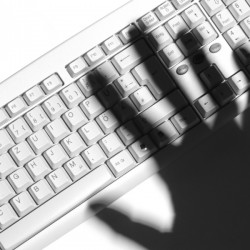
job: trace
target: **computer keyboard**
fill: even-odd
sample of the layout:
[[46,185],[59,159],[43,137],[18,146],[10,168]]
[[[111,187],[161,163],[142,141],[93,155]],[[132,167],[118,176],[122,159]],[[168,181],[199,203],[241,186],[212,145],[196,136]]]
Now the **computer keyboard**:
[[[122,183],[130,181],[135,185],[160,168],[165,166],[219,127],[249,107],[248,96],[250,65],[250,0],[203,0],[199,1],[183,0],[162,1],[154,0],[147,3],[132,1],[59,46],[2,83],[0,89],[5,92],[0,101],[0,214],[0,247],[4,250],[14,249],[99,192],[111,189]],[[116,190],[118,198],[124,191]]]

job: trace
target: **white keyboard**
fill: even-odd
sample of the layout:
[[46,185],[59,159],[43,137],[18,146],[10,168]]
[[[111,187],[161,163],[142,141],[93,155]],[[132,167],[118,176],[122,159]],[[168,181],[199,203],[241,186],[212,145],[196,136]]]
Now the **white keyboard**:
[[96,197],[107,198],[110,202],[131,188],[174,160],[234,117],[249,107],[248,97],[250,65],[250,0],[245,0],[193,0],[151,1],[143,2],[134,0],[70,39],[11,77],[0,85],[0,93],[7,93],[0,100],[0,250],[10,250],[16,248],[77,207]]

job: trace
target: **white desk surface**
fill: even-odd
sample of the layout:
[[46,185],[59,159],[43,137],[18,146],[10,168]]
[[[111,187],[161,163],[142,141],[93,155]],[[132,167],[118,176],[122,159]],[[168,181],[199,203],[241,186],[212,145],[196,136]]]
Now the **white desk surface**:
[[[195,149],[190,153],[183,156],[172,168],[150,178],[122,197],[111,206],[129,217],[131,221],[144,224],[145,228],[114,215],[114,222],[120,223],[119,233],[101,220],[96,217],[89,220],[50,245],[44,250],[89,249],[115,250],[170,249],[243,249],[240,244],[244,245],[249,244],[246,233],[249,223],[249,181],[250,177],[249,164],[250,160],[249,153],[249,119],[245,119],[245,126],[239,126],[243,117],[239,117]],[[75,0],[45,0],[41,1],[27,0],[9,0],[0,2],[1,45],[0,50],[0,82],[26,65],[96,20],[96,16],[101,16],[127,1],[124,0],[93,0],[89,1]],[[150,239],[158,241],[161,246],[154,247],[146,246],[141,239]],[[129,235],[133,230],[138,228],[135,234]],[[160,235],[159,231],[165,231],[164,235]],[[250,117],[249,113],[243,118]],[[104,218],[108,213],[103,212]],[[123,235],[123,231],[128,236]]]

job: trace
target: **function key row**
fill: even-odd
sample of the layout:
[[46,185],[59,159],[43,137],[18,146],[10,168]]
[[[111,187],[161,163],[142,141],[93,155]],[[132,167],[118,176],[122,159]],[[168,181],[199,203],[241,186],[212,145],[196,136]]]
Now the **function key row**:
[[149,29],[155,25],[160,21],[165,19],[175,12],[175,11],[184,7],[192,1],[190,0],[174,0],[172,1],[167,1],[159,6],[155,9],[154,10],[149,12],[145,15],[139,19],[137,20],[138,24],[143,31],[145,31]]
[[[83,55],[82,55],[67,65],[66,68],[71,77],[74,78],[85,72],[87,72],[89,68],[93,65],[95,65],[103,59],[107,55],[111,54],[119,49],[139,36],[140,32],[138,28],[133,24],[131,24],[116,34],[112,36]],[[146,30],[159,22],[159,19],[162,20],[168,17],[168,16],[176,11],[176,9],[180,9],[187,5],[192,0],[175,0],[171,2],[167,1],[158,7],[153,11],[148,13],[137,21],[138,25],[142,30]]]
[[30,106],[34,105],[36,103],[44,97],[52,93],[63,85],[63,83],[59,76],[56,74],[54,74],[42,81],[40,84],[36,85],[24,93],[23,95],[16,98],[0,109],[0,125],[2,125],[6,123],[9,119],[14,117],[16,116],[25,110]]
[[79,57],[66,66],[66,68],[71,77],[73,78],[79,75],[88,70],[90,66],[94,65],[101,61],[106,55],[110,55],[112,53],[116,51],[124,45],[130,42],[140,35],[140,33],[136,26],[132,24],[122,30],[118,33],[112,36],[99,45],[98,45],[83,55]]
[[148,35],[148,40],[159,53],[162,59],[165,63],[167,67],[171,67],[180,62],[186,57],[189,56],[196,51],[201,47],[211,42],[217,38],[218,34],[212,26],[206,19],[204,14],[198,5],[194,4],[184,10],[178,15],[170,19],[166,22],[152,31]]

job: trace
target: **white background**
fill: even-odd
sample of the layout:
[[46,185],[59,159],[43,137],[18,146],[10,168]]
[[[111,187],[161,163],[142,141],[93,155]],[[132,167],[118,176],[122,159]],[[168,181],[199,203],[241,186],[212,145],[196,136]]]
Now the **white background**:
[[128,1],[129,0],[69,0],[6,0],[0,0],[0,82],[16,72],[39,57],[55,47],[105,15]]
[[[128,1],[128,0],[58,0],[44,0],[40,1],[28,0],[9,0],[0,2],[0,22],[1,28],[0,51],[0,82],[7,78],[41,56],[94,22],[117,8]],[[134,217],[150,217],[149,223],[156,224],[166,223],[168,225],[172,225],[172,210],[168,195],[167,189],[157,176],[155,176],[121,199],[114,206],[123,210]],[[80,226],[46,248],[46,250],[86,249],[90,250],[94,249],[111,250],[140,250],[145,249],[132,241],[112,231],[109,226],[95,218]],[[169,212],[165,216],[161,216],[160,209]],[[162,189],[162,193],[156,191]],[[147,196],[141,194],[146,192]],[[158,197],[157,203],[155,198]],[[154,203],[150,202],[155,199]]]
[[[124,0],[30,0],[0,0],[0,82],[16,72],[40,56],[72,36],[104,15],[127,1]],[[174,212],[172,208],[171,197],[166,184],[156,175],[143,183],[116,202],[113,206],[120,208],[133,218],[134,221],[140,221],[140,216],[148,218],[149,224],[165,224],[171,230]],[[80,226],[46,248],[46,250],[64,250],[68,249],[77,250],[83,249],[90,250],[139,250],[146,249],[134,242],[115,232],[107,225],[96,218],[93,218]],[[189,164],[196,164],[202,168],[209,168],[209,164],[212,165],[217,164],[218,168],[224,164],[229,164],[241,159],[241,165],[246,157],[244,143],[248,145],[250,134],[248,129],[245,134],[241,134],[232,126],[233,130],[227,128],[228,134],[223,135],[218,132],[216,137],[210,139],[211,148],[205,144],[188,156]],[[220,148],[223,148],[224,157],[220,157],[221,153]],[[215,145],[223,145],[218,149]],[[187,157],[183,159],[184,165]],[[238,136],[234,136],[236,132]]]

